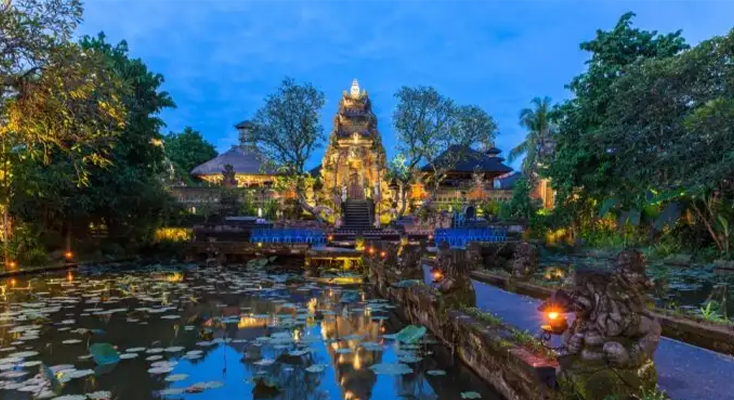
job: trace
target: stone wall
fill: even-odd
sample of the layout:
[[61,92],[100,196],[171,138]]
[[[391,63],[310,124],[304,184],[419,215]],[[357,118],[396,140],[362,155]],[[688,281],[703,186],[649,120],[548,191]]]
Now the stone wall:
[[509,341],[509,332],[502,327],[478,320],[458,310],[444,309],[441,298],[435,295],[429,287],[423,285],[406,288],[389,287],[384,285],[375,285],[380,295],[396,303],[401,317],[413,324],[425,326],[441,341],[452,349],[455,355],[470,367],[508,400],[553,399],[561,399],[560,393],[556,388],[555,373],[557,365],[555,361],[542,358]]
[[379,295],[398,305],[397,311],[401,318],[413,324],[425,326],[438,339],[450,348],[457,357],[469,366],[508,400],[528,400],[561,399],[561,394],[556,385],[556,373],[557,363],[553,360],[535,354],[512,341],[512,331],[505,325],[482,320],[469,315],[455,308],[449,307],[445,296],[436,289],[424,284],[417,284],[409,286],[395,285],[401,274],[397,274],[390,254],[382,259],[372,258],[364,260],[370,268],[370,280]]

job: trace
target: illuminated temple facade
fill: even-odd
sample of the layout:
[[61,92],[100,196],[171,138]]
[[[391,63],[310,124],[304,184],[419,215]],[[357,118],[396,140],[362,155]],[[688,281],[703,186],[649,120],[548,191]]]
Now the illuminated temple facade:
[[344,91],[335,117],[327,148],[319,172],[322,182],[323,190],[327,193],[339,195],[346,194],[349,199],[358,200],[369,198],[377,198],[382,194],[388,194],[386,155],[377,126],[377,119],[372,110],[370,99],[366,91],[361,89],[355,78],[349,91]]
[[[354,79],[350,88],[342,93],[333,121],[333,125],[321,164],[309,171],[311,175],[318,178],[318,189],[312,187],[307,194],[307,200],[311,205],[326,204],[340,210],[343,206],[342,200],[364,203],[360,200],[370,200],[374,205],[371,220],[396,205],[398,209],[403,205],[396,203],[403,198],[396,183],[388,181],[387,158],[369,95],[360,86],[358,80]],[[451,147],[420,170],[428,178],[433,172],[432,163],[441,163],[442,159],[455,160],[453,168],[446,175],[433,201],[441,209],[450,209],[450,205],[462,202],[506,201],[511,198],[513,185],[521,175],[505,164],[500,150],[492,146],[482,149]],[[258,189],[257,202],[263,202],[268,199],[280,200],[291,198],[272,189],[277,173],[268,167],[268,163],[255,147],[236,146],[191,171],[192,175],[210,185],[205,187],[175,187],[171,189],[180,202],[191,204],[218,202],[219,191],[215,188],[227,183],[225,170],[229,169],[229,185],[244,188]],[[412,206],[417,206],[427,198],[427,189],[421,184],[414,184],[406,187],[405,200]],[[547,180],[541,180],[533,192],[533,197],[541,199],[544,207],[553,208],[554,194]],[[250,122],[245,121],[235,125],[241,137],[246,137],[253,126]]]

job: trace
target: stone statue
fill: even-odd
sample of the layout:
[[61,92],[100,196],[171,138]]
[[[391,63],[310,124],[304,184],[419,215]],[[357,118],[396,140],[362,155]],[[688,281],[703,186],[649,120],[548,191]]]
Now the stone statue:
[[616,394],[625,398],[637,393],[641,388],[654,389],[656,384],[656,375],[652,358],[660,340],[661,325],[647,307],[644,291],[652,286],[645,272],[645,262],[640,252],[634,250],[620,252],[614,272],[595,269],[577,269],[567,289],[560,289],[563,293],[556,297],[570,299],[567,305],[575,314],[575,320],[563,336],[563,354],[559,360],[561,367],[561,378],[572,385],[574,392],[581,394],[583,399],[602,400],[609,394]]
[[442,274],[442,278],[434,283],[437,289],[441,292],[446,305],[450,308],[458,308],[461,306],[467,306],[472,307],[476,304],[475,291],[469,275],[470,271],[469,264],[466,259],[464,250],[454,250],[450,249],[449,244],[444,241],[439,246],[436,258],[436,266]]
[[515,248],[514,257],[512,264],[512,273],[513,277],[522,280],[528,279],[537,271],[538,257],[538,251],[536,246],[526,242],[521,243]]

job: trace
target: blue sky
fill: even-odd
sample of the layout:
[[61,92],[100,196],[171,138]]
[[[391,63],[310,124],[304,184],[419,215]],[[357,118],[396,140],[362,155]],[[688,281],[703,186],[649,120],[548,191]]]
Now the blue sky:
[[[579,50],[579,43],[592,38],[597,28],[610,29],[624,12],[635,11],[635,25],[664,32],[682,29],[689,44],[727,33],[734,25],[734,1],[509,1],[349,1],[297,1],[275,0],[255,2],[235,0],[86,0],[85,15],[79,34],[94,34],[103,30],[111,41],[127,40],[132,56],[142,58],[152,70],[166,76],[165,90],[171,93],[178,107],[163,114],[168,130],[179,131],[188,125],[198,130],[222,152],[237,142],[234,124],[250,117],[286,75],[313,84],[325,93],[327,101],[321,116],[327,137],[341,94],[356,77],[371,96],[388,156],[395,155],[395,137],[391,124],[394,92],[402,86],[431,85],[460,104],[477,104],[491,114],[500,126],[497,146],[506,152],[525,136],[517,121],[519,112],[535,96],[550,96],[557,102],[570,96],[563,86],[574,76],[582,72],[587,55]],[[323,148],[313,156],[309,167],[320,163]]]

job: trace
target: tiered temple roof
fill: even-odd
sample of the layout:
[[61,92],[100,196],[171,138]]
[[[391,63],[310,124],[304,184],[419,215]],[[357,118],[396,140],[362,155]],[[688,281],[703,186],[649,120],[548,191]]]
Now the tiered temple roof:
[[196,167],[191,171],[191,175],[201,178],[205,178],[209,176],[216,176],[221,175],[226,165],[231,165],[236,175],[272,175],[276,172],[267,168],[266,159],[257,151],[234,145],[231,149],[208,161]]
[[430,163],[422,167],[420,171],[427,172],[433,172],[435,166],[440,166],[443,164],[452,165],[450,172],[459,173],[463,174],[468,173],[481,172],[494,175],[499,175],[514,171],[511,168],[503,163],[504,158],[496,156],[501,152],[496,147],[492,147],[484,152],[479,151],[467,146],[453,145],[437,157]]

